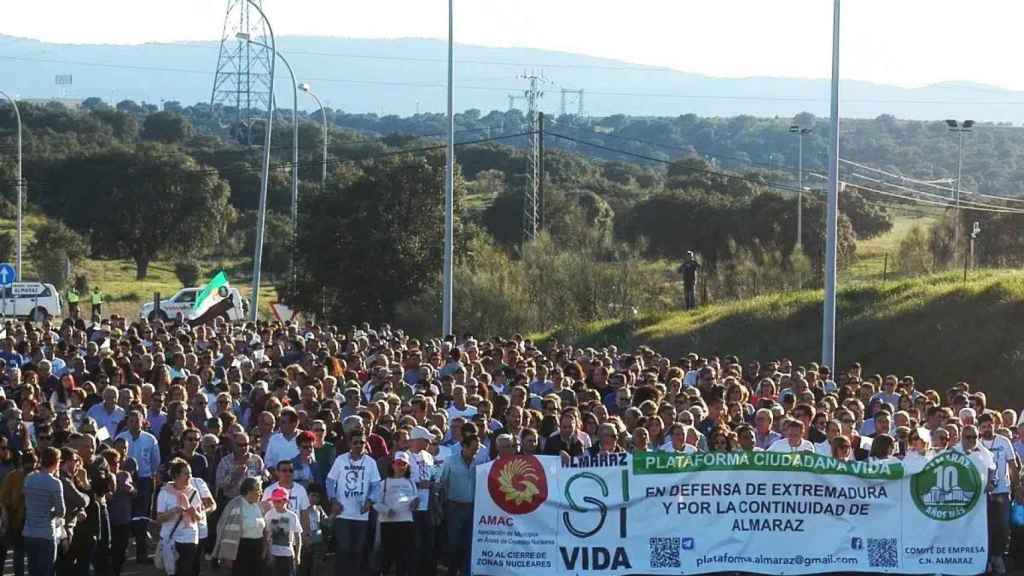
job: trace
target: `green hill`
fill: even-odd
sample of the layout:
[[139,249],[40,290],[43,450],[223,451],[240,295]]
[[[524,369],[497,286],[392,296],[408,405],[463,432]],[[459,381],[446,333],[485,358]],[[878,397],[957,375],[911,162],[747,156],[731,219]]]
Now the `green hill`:
[[[859,284],[839,292],[836,362],[841,366],[857,360],[863,363],[866,373],[914,374],[921,387],[941,390],[962,379],[985,391],[1000,405],[1018,406],[1010,402],[1021,396],[1017,390],[1024,367],[1024,271],[987,271],[974,273],[966,284],[961,273],[947,273],[874,285]],[[628,349],[644,343],[674,357],[690,351],[706,354],[737,354],[743,359],[768,359],[786,356],[797,362],[820,360],[822,291],[803,291],[710,306],[693,312],[680,311],[623,321],[594,323],[575,335],[546,335],[571,338],[581,345],[593,346],[615,344]]]

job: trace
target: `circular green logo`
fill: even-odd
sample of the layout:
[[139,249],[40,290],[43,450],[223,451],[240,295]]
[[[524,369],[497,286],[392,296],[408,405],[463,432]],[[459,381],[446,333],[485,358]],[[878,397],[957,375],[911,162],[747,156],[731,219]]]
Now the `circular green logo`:
[[910,490],[915,504],[920,511],[929,518],[941,521],[949,521],[957,519],[969,513],[977,503],[983,490],[980,475],[973,463],[966,455],[951,450],[934,457],[922,470],[911,478]]

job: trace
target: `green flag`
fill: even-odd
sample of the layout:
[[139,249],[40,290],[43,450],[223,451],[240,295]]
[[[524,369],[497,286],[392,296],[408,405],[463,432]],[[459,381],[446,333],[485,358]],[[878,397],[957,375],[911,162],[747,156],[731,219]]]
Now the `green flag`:
[[194,303],[193,312],[194,316],[200,315],[211,306],[223,298],[220,293],[220,288],[227,287],[229,283],[225,273],[222,269],[210,280],[198,294]]

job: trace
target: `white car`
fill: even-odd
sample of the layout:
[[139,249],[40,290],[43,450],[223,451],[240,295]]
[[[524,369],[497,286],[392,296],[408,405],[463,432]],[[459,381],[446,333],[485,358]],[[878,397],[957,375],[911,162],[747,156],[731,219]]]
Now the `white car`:
[[27,317],[35,321],[41,321],[48,317],[54,317],[62,315],[62,300],[59,292],[52,284],[36,282],[20,282],[4,287],[0,293],[0,316],[9,317]]
[[[140,312],[140,317],[153,321],[158,319],[166,321],[171,319],[178,320],[189,320],[196,316],[193,311],[196,297],[202,291],[203,287],[188,287],[182,289],[170,298],[160,302],[160,312],[155,311],[153,302],[148,302],[142,305]],[[221,287],[228,292],[226,297],[233,299],[234,306],[223,315],[230,321],[241,321],[245,319],[248,304],[241,296],[236,288]]]

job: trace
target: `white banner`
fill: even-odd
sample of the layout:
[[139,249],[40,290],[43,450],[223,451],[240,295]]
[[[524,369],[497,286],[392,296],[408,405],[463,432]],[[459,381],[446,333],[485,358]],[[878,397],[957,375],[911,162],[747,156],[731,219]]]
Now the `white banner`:
[[877,572],[968,575],[985,572],[987,561],[986,497],[979,473],[968,458],[956,452],[940,453],[918,474],[906,476],[901,465],[843,462],[811,453],[736,452],[730,453],[613,455],[577,460],[565,468],[558,457],[517,456],[478,466],[472,564],[473,575],[500,576],[587,574],[610,576],[633,574],[690,574],[712,572],[752,572],[770,574],[803,574],[827,572]]

